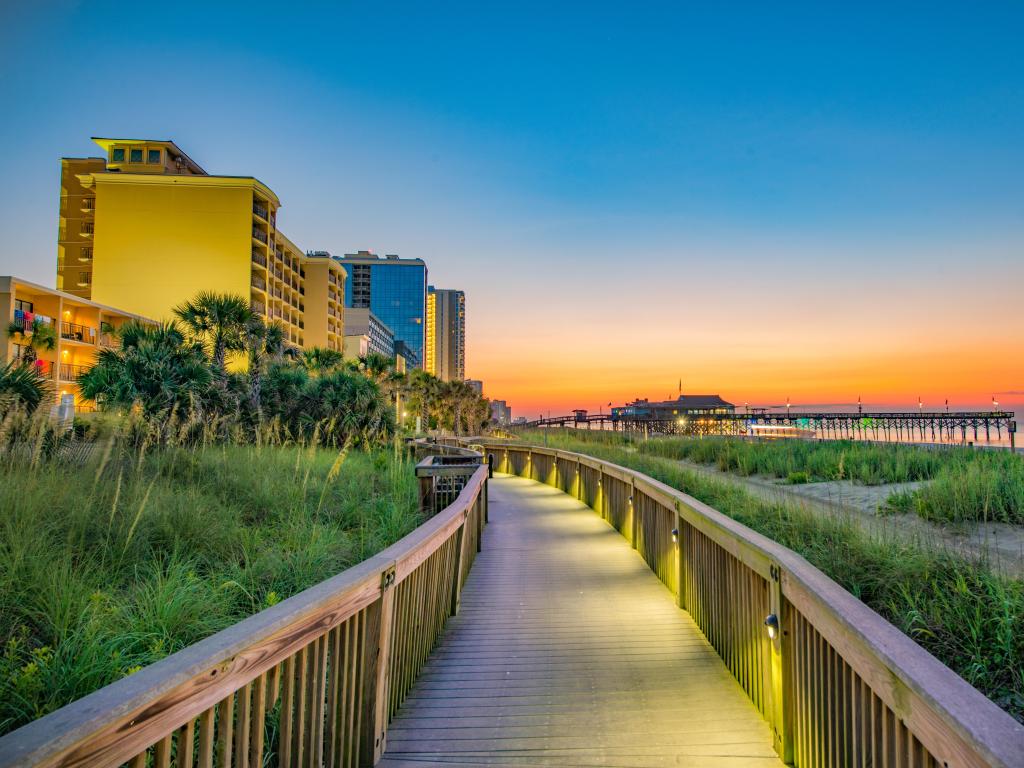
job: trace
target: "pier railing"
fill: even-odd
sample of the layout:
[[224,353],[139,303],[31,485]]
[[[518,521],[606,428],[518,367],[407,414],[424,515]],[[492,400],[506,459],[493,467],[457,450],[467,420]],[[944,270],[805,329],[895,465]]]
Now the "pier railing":
[[479,547],[486,505],[487,468],[478,464],[453,502],[395,545],[336,576],[34,722],[0,739],[0,768],[56,766],[158,768],[262,767],[270,749],[276,753],[274,764],[283,768],[311,766],[372,766],[386,748],[388,725],[440,636],[448,617],[457,611],[461,590]]
[[495,471],[530,478],[553,486],[589,505],[628,540],[688,612],[771,727],[777,752],[784,761],[799,766],[885,766],[902,767],[1024,766],[1024,728],[943,664],[800,556],[691,497],[638,472],[588,456],[549,448],[487,443]]

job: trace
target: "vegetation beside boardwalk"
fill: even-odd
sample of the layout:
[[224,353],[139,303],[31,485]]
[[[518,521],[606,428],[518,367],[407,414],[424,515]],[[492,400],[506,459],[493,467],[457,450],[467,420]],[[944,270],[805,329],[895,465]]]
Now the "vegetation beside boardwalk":
[[[662,437],[643,440],[619,433],[581,430],[571,437],[588,443],[627,446],[642,454],[711,465],[738,476],[761,475],[783,479],[793,484],[823,481],[847,480],[868,485],[927,481],[920,489],[892,493],[887,500],[890,511],[912,512],[930,521],[946,523],[993,522],[1024,524],[1024,455],[1001,450],[983,450],[959,447],[937,449],[911,445],[882,445],[851,441],[815,441],[793,440],[755,441],[727,437],[699,438]],[[529,439],[544,440],[543,431],[533,431]]]
[[244,445],[221,443],[148,448],[123,429],[98,443],[84,463],[45,457],[45,446],[5,456],[0,464],[0,679],[0,734],[24,724],[344,570],[400,538],[420,524],[415,480],[411,465],[400,454],[384,449],[361,451],[326,450],[315,445]]
[[1019,721],[1024,722],[1024,581],[1001,576],[984,565],[950,552],[868,532],[851,520],[814,514],[800,506],[765,500],[734,484],[687,469],[674,460],[639,449],[646,445],[626,446],[621,435],[597,432],[572,434],[552,431],[546,435],[535,432],[523,435],[526,442],[584,453],[632,468],[689,494],[798,553],[915,640]]

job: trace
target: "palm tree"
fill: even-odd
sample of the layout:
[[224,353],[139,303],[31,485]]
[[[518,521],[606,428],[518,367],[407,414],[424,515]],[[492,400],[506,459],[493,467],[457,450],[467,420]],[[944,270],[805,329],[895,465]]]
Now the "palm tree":
[[5,405],[10,402],[22,404],[28,412],[34,411],[51,392],[50,382],[31,366],[24,364],[20,361],[12,361],[0,367],[0,410],[6,410]]
[[245,324],[244,334],[245,344],[248,354],[249,405],[257,415],[261,415],[261,401],[262,383],[268,357],[279,357],[283,354],[285,334],[283,326],[278,322],[267,323],[258,315],[253,313]]
[[20,358],[25,364],[37,361],[39,350],[50,351],[55,350],[57,343],[57,334],[53,325],[38,318],[34,318],[29,328],[25,328],[23,323],[13,322],[8,326],[7,332],[9,337],[25,348]]
[[339,368],[345,360],[342,352],[324,347],[310,347],[303,351],[301,359],[302,364],[308,372],[315,376],[323,375]]
[[240,295],[204,291],[173,310],[175,315],[181,320],[192,335],[207,346],[215,369],[222,377],[226,371],[226,355],[228,351],[245,351],[244,341],[246,325],[254,314],[247,300]]
[[94,400],[100,397],[110,404],[130,406],[138,402],[148,414],[162,413],[174,408],[190,410],[201,406],[209,394],[213,378],[203,347],[198,341],[190,340],[175,322],[153,327],[130,321],[120,328],[120,349],[101,349],[96,364],[78,379],[83,397]]
[[310,432],[319,426],[324,439],[335,444],[350,444],[371,443],[390,436],[394,430],[393,413],[387,399],[376,384],[365,376],[342,370],[336,370],[311,379],[303,392],[301,416],[304,431]]

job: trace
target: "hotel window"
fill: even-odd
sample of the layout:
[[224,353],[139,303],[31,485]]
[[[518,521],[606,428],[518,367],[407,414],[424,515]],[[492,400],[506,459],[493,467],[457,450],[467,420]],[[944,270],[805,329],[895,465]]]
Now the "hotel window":
[[125,148],[114,148],[111,153],[111,162],[124,162],[125,158]]
[[34,306],[33,302],[24,300],[16,299],[14,302],[14,307],[16,311],[29,312],[34,312]]
[[143,150],[140,148],[131,148],[130,151],[130,163],[143,163]]
[[159,164],[161,161],[161,149],[148,149],[147,152],[147,163],[152,164]]

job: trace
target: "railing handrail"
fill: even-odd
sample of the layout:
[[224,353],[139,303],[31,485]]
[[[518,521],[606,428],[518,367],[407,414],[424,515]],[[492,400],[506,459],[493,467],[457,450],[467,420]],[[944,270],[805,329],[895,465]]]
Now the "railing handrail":
[[365,561],[120,680],[83,697],[0,738],[0,768],[21,768],[57,765],[72,757],[74,765],[119,766],[148,746],[282,661],[292,652],[382,598],[383,591],[399,584],[462,525],[483,489],[487,476],[485,466],[477,469],[454,502],[394,544]]
[[813,626],[868,683],[877,696],[904,719],[911,731],[928,747],[952,758],[948,765],[1024,766],[1024,727],[930,653],[800,555],[691,496],[638,471],[581,453],[548,447],[486,440],[483,444],[496,450],[520,451],[566,459],[624,481],[678,512],[692,525],[766,579],[771,578],[771,568],[779,568],[782,594],[802,613],[818,620]]

